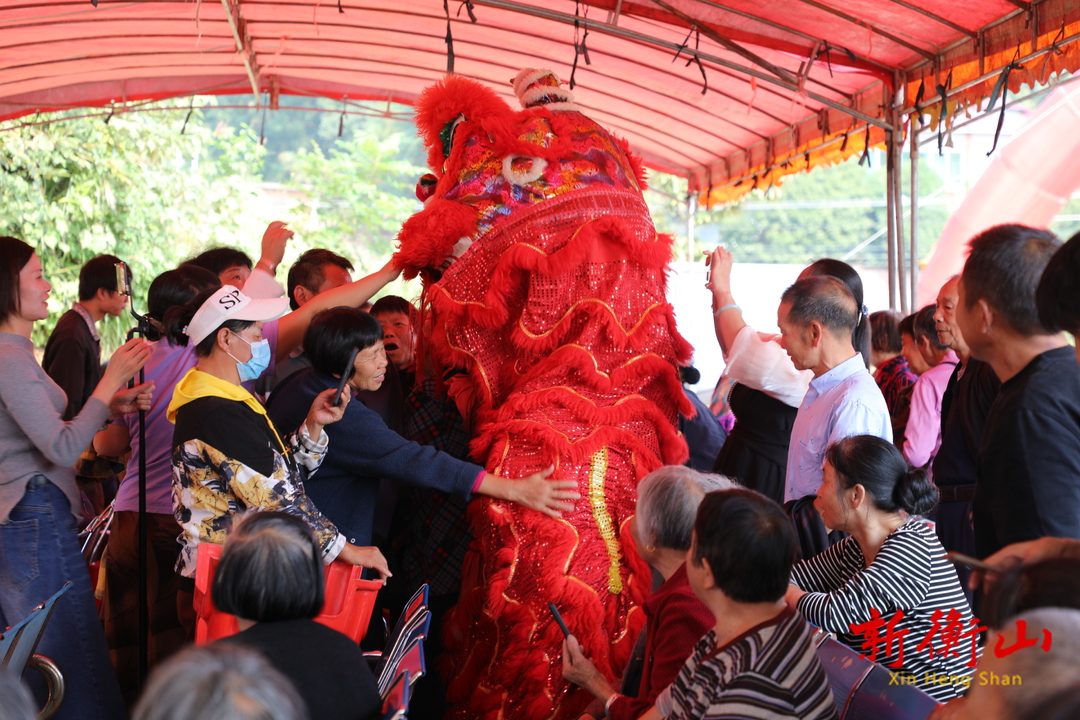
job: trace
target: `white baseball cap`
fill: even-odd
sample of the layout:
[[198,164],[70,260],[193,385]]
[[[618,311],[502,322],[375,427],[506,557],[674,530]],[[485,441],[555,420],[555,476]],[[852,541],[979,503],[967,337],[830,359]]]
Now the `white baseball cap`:
[[234,287],[225,285],[220,288],[201,305],[184,331],[195,345],[216,331],[228,320],[258,321],[263,322],[281,317],[289,308],[288,298],[253,299]]

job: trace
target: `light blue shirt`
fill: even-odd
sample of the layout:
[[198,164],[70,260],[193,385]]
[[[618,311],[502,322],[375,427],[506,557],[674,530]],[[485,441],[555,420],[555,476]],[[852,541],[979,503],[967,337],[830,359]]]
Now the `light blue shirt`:
[[812,380],[800,407],[791,433],[786,474],[785,502],[814,494],[822,483],[825,452],[831,444],[850,436],[868,434],[892,441],[891,421],[883,395],[865,366],[860,353]]

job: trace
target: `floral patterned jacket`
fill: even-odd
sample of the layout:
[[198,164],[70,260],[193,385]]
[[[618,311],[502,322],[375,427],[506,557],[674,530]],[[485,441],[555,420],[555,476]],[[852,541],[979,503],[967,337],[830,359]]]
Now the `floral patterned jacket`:
[[175,569],[184,577],[194,577],[198,547],[201,542],[223,544],[235,515],[251,509],[285,511],[304,520],[314,529],[326,563],[332,562],[344,546],[345,538],[329,520],[321,514],[304,491],[299,467],[313,472],[321,465],[329,440],[324,431],[317,442],[312,440],[304,427],[280,440],[266,416],[256,413],[245,403],[221,397],[207,396],[194,399],[177,409],[172,454],[174,515],[182,527],[181,540],[183,547]]

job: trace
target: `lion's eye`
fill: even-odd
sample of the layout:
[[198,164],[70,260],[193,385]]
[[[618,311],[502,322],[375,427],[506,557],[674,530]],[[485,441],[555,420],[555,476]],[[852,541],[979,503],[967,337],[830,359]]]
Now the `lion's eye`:
[[457,117],[447,123],[440,132],[439,136],[442,143],[442,153],[444,158],[449,158],[453,143],[454,136],[457,126],[466,119],[463,114],[459,114]]

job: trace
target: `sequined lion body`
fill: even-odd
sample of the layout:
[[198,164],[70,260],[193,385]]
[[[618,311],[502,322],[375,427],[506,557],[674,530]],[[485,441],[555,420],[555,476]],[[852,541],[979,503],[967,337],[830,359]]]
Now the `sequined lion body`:
[[672,239],[657,234],[642,196],[643,172],[628,147],[582,113],[551,72],[528,70],[517,76],[514,87],[525,109],[515,112],[488,87],[453,75],[424,92],[417,106],[417,119],[436,177],[424,209],[403,225],[396,261],[408,277],[423,274],[431,330],[427,340],[441,364],[468,370],[453,381],[449,390],[474,427],[472,455],[492,473],[518,478],[556,464],[555,477],[576,480],[581,497],[574,511],[557,520],[508,502],[479,497],[468,506],[474,540],[465,563],[460,601],[447,620],[450,717],[525,720],[576,716],[591,697],[566,685],[561,678],[561,634],[546,605],[553,601],[602,673],[614,679],[622,672],[644,618],[639,606],[649,591],[650,572],[634,550],[628,523],[634,511],[637,480],[662,464],[683,462],[687,449],[676,429],[677,412],[687,410],[674,363],[689,357],[690,348],[678,334],[665,291]]

